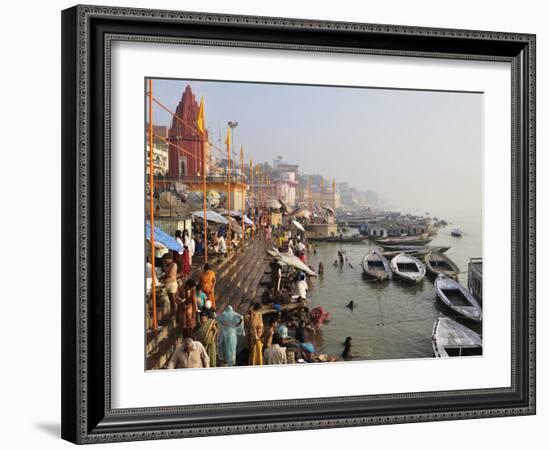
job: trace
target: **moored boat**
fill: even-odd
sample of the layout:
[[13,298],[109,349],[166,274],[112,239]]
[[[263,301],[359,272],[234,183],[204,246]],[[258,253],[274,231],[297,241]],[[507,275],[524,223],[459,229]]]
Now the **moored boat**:
[[426,256],[429,252],[438,252],[443,253],[450,249],[450,246],[398,246],[393,248],[390,250],[381,252],[381,254],[387,258],[392,258],[400,253],[404,253],[418,258],[422,258]]
[[373,251],[367,255],[363,258],[362,263],[363,270],[366,276],[370,278],[374,279],[378,281],[382,281],[389,278],[391,274],[391,270],[389,261],[377,251]]
[[451,236],[456,237],[462,237],[463,234],[461,230],[457,228],[451,231]]
[[468,264],[468,286],[469,290],[482,305],[483,279],[482,273],[483,263],[482,258],[477,257],[475,258],[471,258]]
[[472,330],[459,323],[454,320],[447,317],[439,317],[434,324],[432,336],[432,346],[435,357],[439,358],[443,357],[466,356],[477,356],[482,354],[482,340],[481,336]]
[[375,240],[376,244],[382,246],[382,247],[394,245],[411,245],[422,246],[426,245],[433,240],[426,234],[419,236],[408,236],[388,238],[379,239]]
[[450,246],[427,246],[411,245],[389,244],[381,244],[377,243],[380,247],[387,251],[404,251],[402,252],[411,251],[417,251],[421,250],[426,249],[430,251],[437,251],[441,253],[445,252],[451,248]]
[[355,235],[351,236],[332,236],[325,239],[326,242],[334,242],[353,243],[360,243],[366,240],[366,237],[358,235]]
[[400,253],[391,260],[391,269],[393,274],[402,279],[409,282],[418,283],[422,281],[426,273],[426,267],[420,260],[410,255],[404,253]]
[[348,243],[361,243],[367,239],[365,236],[360,236],[354,235],[352,236],[339,236],[309,237],[308,240],[314,242],[327,242]]
[[453,279],[457,279],[460,270],[456,264],[448,257],[438,252],[430,251],[424,258],[424,262],[429,273],[435,276],[442,275],[449,277]]
[[440,274],[434,283],[438,299],[445,305],[455,312],[466,318],[467,318],[476,322],[480,322],[482,318],[482,309],[480,305],[473,295],[463,286],[458,282],[450,278],[441,275]]

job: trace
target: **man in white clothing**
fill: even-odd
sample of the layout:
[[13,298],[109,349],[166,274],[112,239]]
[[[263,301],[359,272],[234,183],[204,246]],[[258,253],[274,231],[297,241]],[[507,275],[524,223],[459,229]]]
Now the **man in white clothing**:
[[264,352],[264,365],[283,364],[287,364],[286,347],[281,347],[282,339],[280,335],[275,333],[272,338],[272,345],[266,348]]
[[194,254],[195,248],[195,241],[189,237],[189,233],[188,230],[184,230],[183,239],[183,245],[187,247],[189,252],[189,264],[191,267],[192,263],[192,258]]
[[168,364],[168,369],[183,368],[209,368],[209,357],[203,345],[198,341],[194,341],[190,338],[186,338],[181,346],[175,351]]
[[218,236],[218,252],[223,254],[227,253],[227,247],[224,236],[222,235],[220,236]]
[[296,286],[298,293],[299,297],[303,298],[301,299],[306,299],[307,297],[307,293],[308,287],[305,275],[303,272],[301,272],[298,281],[296,282]]

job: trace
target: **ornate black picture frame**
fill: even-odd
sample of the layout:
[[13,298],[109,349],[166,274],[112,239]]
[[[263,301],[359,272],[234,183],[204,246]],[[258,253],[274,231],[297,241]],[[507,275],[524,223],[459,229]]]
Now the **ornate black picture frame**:
[[[535,414],[535,35],[523,34],[257,17],[90,6],[76,6],[62,12],[62,363],[62,437],[77,444],[90,443],[322,428]],[[355,53],[510,62],[512,67],[512,212],[512,360],[511,387],[503,388],[275,401],[130,409],[111,408],[110,299],[110,47],[115,40],[134,40],[163,43],[187,42],[256,48]]]

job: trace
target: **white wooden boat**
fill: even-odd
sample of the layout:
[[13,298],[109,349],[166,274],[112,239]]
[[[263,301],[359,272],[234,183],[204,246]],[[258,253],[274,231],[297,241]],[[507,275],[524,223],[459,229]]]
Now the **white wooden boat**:
[[480,305],[473,295],[463,286],[458,282],[447,277],[439,275],[434,284],[438,299],[445,305],[455,312],[464,317],[480,323],[482,317],[482,309]]
[[411,245],[424,246],[430,243],[433,240],[426,234],[419,236],[407,236],[386,238],[380,239],[376,239],[375,242],[379,245],[383,247],[394,245]]
[[443,253],[451,248],[448,246],[404,246],[397,250],[385,251],[381,252],[382,256],[390,259],[399,254],[404,253],[413,256],[417,258],[422,258],[426,256],[430,251]]
[[362,261],[362,265],[364,273],[370,278],[380,281],[387,279],[391,276],[391,270],[389,261],[377,251],[373,251],[364,257]]
[[452,246],[432,246],[426,245],[428,246],[408,245],[389,245],[386,244],[382,245],[378,245],[385,250],[390,251],[396,251],[400,252],[415,251],[425,250],[443,253],[449,250]]
[[448,257],[438,252],[431,251],[424,257],[424,261],[427,269],[429,273],[435,276],[443,275],[456,280],[460,271],[457,265]]
[[439,317],[434,324],[432,336],[432,344],[434,355],[437,358],[460,356],[473,356],[482,355],[482,340],[481,336],[472,330],[457,322],[447,317]]
[[483,279],[483,260],[479,257],[474,257],[476,258],[471,258],[468,264],[468,280],[467,282],[469,290],[479,302],[482,305]]
[[419,283],[424,279],[426,272],[426,267],[420,260],[410,255],[404,253],[400,253],[391,260],[391,269],[394,275],[408,282]]

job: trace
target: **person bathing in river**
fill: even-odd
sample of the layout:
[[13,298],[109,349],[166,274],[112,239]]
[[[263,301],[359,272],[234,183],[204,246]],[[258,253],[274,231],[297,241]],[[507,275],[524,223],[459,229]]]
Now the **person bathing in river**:
[[324,267],[322,262],[319,262],[318,271],[318,275],[323,275],[324,273]]
[[324,323],[329,319],[330,315],[322,306],[318,306],[314,308],[309,312],[309,318],[312,326],[314,330],[318,333],[321,329]]
[[345,341],[342,345],[344,346],[344,349],[342,353],[342,357],[345,359],[351,359],[353,356],[351,352],[351,347],[352,339],[351,337],[347,337]]

